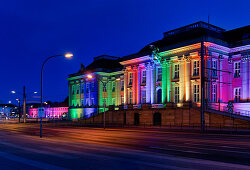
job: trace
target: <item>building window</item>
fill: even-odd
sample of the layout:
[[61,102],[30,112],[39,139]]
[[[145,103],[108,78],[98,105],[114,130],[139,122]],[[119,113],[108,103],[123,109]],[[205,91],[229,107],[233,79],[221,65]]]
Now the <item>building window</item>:
[[129,104],[132,104],[133,102],[133,92],[131,90],[129,93]]
[[115,105],[115,100],[116,102],[115,98],[112,98],[112,105]]
[[84,99],[82,99],[81,102],[81,106],[84,106]]
[[241,94],[241,88],[234,88],[234,102],[240,102]]
[[91,98],[91,105],[95,105],[95,103],[94,98]]
[[217,102],[217,84],[212,84],[212,102]]
[[121,91],[124,91],[124,80],[121,80]]
[[124,96],[121,96],[121,103],[123,106],[124,102]]
[[194,102],[196,102],[194,103],[199,102],[199,85],[194,85],[193,93],[194,97]]
[[89,106],[90,106],[90,102],[89,98],[86,98],[86,105]]
[[76,93],[74,92],[75,90],[75,88],[73,84],[72,87],[72,94]]
[[77,94],[79,94],[80,86],[78,83],[77,88]]
[[140,83],[146,83],[146,70],[143,70],[142,73],[142,82]]
[[240,62],[235,62],[234,65],[234,78],[239,78],[240,76]]
[[107,84],[105,83],[104,82],[103,88],[103,92],[106,92],[106,88]]
[[213,77],[217,77],[217,60],[212,60],[212,75]]
[[146,90],[142,90],[142,103],[146,103]]
[[105,106],[107,106],[107,99],[106,97],[104,101],[104,97],[103,100],[103,106],[105,101]]
[[179,86],[176,86],[174,92],[175,94],[174,99],[175,103],[179,103]]
[[129,85],[132,85],[133,81],[133,73],[129,73]]
[[93,81],[91,84],[91,92],[94,92],[94,87],[95,89],[94,83]]
[[174,79],[179,79],[179,64],[175,64],[174,67]]
[[193,69],[193,76],[199,76],[199,62],[197,59],[195,62],[194,60]]
[[86,92],[89,93],[89,83],[87,83],[86,86]]
[[115,82],[112,82],[112,92],[115,92]]
[[84,93],[84,84],[81,84],[81,93]]
[[160,66],[157,70],[157,76],[158,74],[157,80],[160,81],[162,80],[162,68]]

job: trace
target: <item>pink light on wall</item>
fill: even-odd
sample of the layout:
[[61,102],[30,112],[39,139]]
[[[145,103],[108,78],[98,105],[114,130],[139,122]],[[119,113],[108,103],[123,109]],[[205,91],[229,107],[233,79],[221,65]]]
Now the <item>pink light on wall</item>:
[[[58,119],[62,118],[62,114],[67,113],[68,113],[68,107],[52,107],[50,108],[45,108],[46,119],[47,118],[51,118]],[[32,118],[38,118],[38,108],[31,108],[33,109],[29,109],[29,117]]]

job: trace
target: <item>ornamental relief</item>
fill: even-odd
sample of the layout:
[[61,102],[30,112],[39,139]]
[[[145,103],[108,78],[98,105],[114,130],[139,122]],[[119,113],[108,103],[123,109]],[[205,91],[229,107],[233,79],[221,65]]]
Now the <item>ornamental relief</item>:
[[246,55],[244,56],[242,56],[241,59],[242,62],[246,62],[248,58]]

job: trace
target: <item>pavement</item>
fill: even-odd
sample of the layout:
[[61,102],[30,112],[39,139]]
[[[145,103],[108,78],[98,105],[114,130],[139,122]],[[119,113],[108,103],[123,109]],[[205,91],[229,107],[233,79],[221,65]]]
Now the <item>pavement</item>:
[[111,128],[105,129],[99,128],[75,127],[45,126],[43,130],[43,138],[39,137],[39,124],[0,124],[0,169],[238,169],[250,169],[250,135],[211,134],[202,134],[195,132],[177,132],[164,130],[160,131],[155,129]]

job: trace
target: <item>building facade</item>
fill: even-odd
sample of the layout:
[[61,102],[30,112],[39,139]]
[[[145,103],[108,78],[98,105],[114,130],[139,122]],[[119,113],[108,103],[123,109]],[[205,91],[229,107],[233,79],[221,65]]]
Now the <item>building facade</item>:
[[[46,107],[44,108],[45,114],[45,118],[50,119],[61,119],[68,115],[68,107]],[[38,108],[30,108],[29,111],[28,118],[39,118],[38,113]]]
[[[227,104],[231,100],[234,104],[234,109],[242,113],[250,109],[250,26],[240,28],[228,31],[210,24],[202,22],[199,22],[164,33],[163,39],[152,43],[146,46],[137,53],[119,58],[107,56],[96,57],[93,63],[85,68],[82,67],[78,73],[70,75],[68,79],[69,83],[69,111],[72,119],[84,117],[90,117],[91,115],[103,112],[104,100],[107,106],[121,106],[125,108],[130,105],[136,108],[141,107],[143,103],[150,103],[154,107],[167,107],[166,103],[175,103],[177,107],[181,107],[186,103],[199,106],[201,101],[201,72],[205,73],[204,79],[205,83],[205,97],[206,107],[210,107],[218,110],[226,110]],[[201,67],[202,58],[205,66]]]

